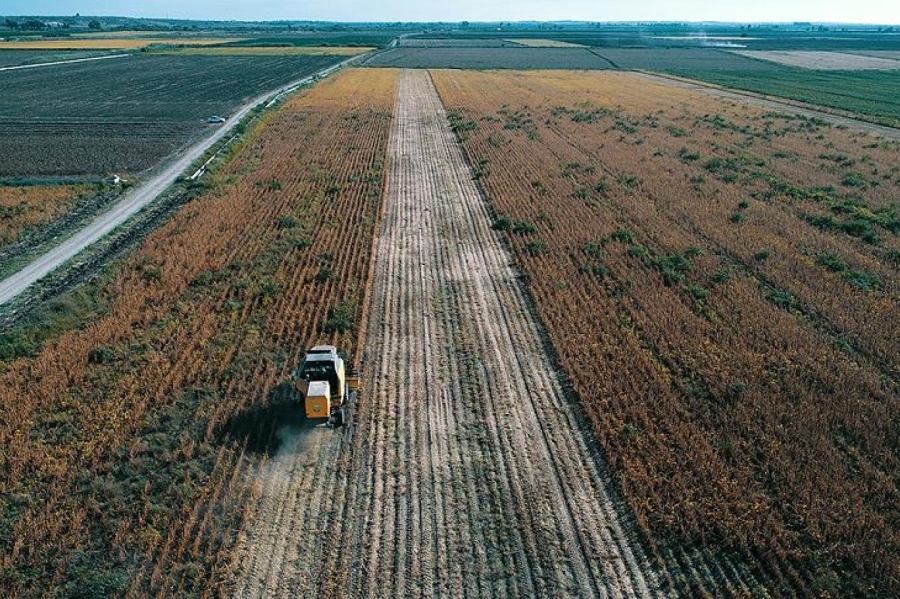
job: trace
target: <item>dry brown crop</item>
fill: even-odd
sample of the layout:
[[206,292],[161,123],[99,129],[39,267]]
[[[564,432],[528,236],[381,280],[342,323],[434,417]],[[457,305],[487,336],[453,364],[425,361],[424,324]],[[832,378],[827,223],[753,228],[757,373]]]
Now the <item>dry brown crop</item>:
[[[632,509],[663,562],[676,558],[680,547],[701,546],[724,552],[749,565],[774,595],[893,595],[900,591],[899,432],[899,303],[898,144],[808,118],[773,113],[619,73],[482,73],[438,71],[432,73],[455,128],[522,269],[561,363],[590,414],[594,428]],[[688,588],[687,595],[715,595],[720,588]]]
[[0,246],[16,242],[24,229],[47,223],[61,216],[84,194],[88,192],[90,188],[84,185],[37,185],[33,186],[20,186],[0,187]]

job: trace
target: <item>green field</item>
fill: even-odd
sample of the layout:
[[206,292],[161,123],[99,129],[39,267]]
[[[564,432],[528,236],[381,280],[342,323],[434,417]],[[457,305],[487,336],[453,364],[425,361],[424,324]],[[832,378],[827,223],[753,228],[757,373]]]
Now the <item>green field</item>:
[[727,87],[799,101],[863,115],[871,120],[890,126],[900,126],[900,77],[895,72],[883,71],[818,71],[783,67],[761,70],[698,70],[689,68],[667,68],[666,72]]

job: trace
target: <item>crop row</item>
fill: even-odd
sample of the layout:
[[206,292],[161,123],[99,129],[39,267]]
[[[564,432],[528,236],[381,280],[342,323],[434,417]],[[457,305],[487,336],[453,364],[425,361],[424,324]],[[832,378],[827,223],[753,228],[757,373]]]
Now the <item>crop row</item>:
[[303,349],[316,342],[333,342],[346,349],[352,362],[358,355],[357,335],[363,322],[374,232],[378,224],[395,73],[346,72],[289,101],[277,114],[268,115],[215,178],[212,188],[180,210],[168,223],[150,235],[123,266],[107,292],[112,299],[109,314],[46,345],[36,358],[6,364],[0,378],[0,489],[3,529],[0,544],[0,585],[9,597],[31,596],[51,588],[65,595],[102,596],[124,591],[130,596],[211,596],[221,590],[237,529],[242,523],[252,473],[265,453],[276,447],[275,428],[293,397],[286,382]]
[[[510,74],[433,72],[452,122],[521,268],[562,365],[584,405],[626,499],[661,563],[667,564],[687,547],[703,547],[744,568],[773,594],[896,594],[900,540],[896,529],[900,438],[894,425],[899,407],[897,230],[891,223],[898,186],[896,145],[806,119],[777,115],[655,83],[636,75],[553,73]],[[690,596],[726,592],[704,581],[674,578],[668,582]],[[819,227],[812,216],[826,213],[837,226]]]

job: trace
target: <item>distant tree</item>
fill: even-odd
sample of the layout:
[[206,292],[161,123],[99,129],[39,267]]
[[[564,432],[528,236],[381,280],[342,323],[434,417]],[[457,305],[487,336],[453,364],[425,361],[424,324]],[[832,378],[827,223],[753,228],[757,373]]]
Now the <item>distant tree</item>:
[[29,20],[20,25],[20,29],[31,30],[43,30],[46,26],[44,22],[37,20]]
[[470,22],[468,21],[462,21],[460,26],[462,27],[460,28],[467,28],[470,26]]
[[91,20],[88,24],[89,29],[96,30],[97,30],[101,29],[102,25],[101,24],[98,20],[94,19],[95,20]]
[[17,29],[19,28],[19,24],[17,21],[7,18],[5,21],[6,28],[9,29]]

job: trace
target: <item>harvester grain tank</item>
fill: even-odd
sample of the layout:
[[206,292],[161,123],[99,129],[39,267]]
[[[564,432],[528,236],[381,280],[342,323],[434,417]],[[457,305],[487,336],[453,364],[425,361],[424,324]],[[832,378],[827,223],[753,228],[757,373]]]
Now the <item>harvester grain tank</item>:
[[314,347],[308,351],[301,366],[293,374],[294,383],[304,407],[305,418],[314,420],[325,418],[330,426],[340,426],[348,421],[350,408],[354,403],[359,390],[359,377],[347,375],[344,361],[339,355],[335,346],[321,345]]

